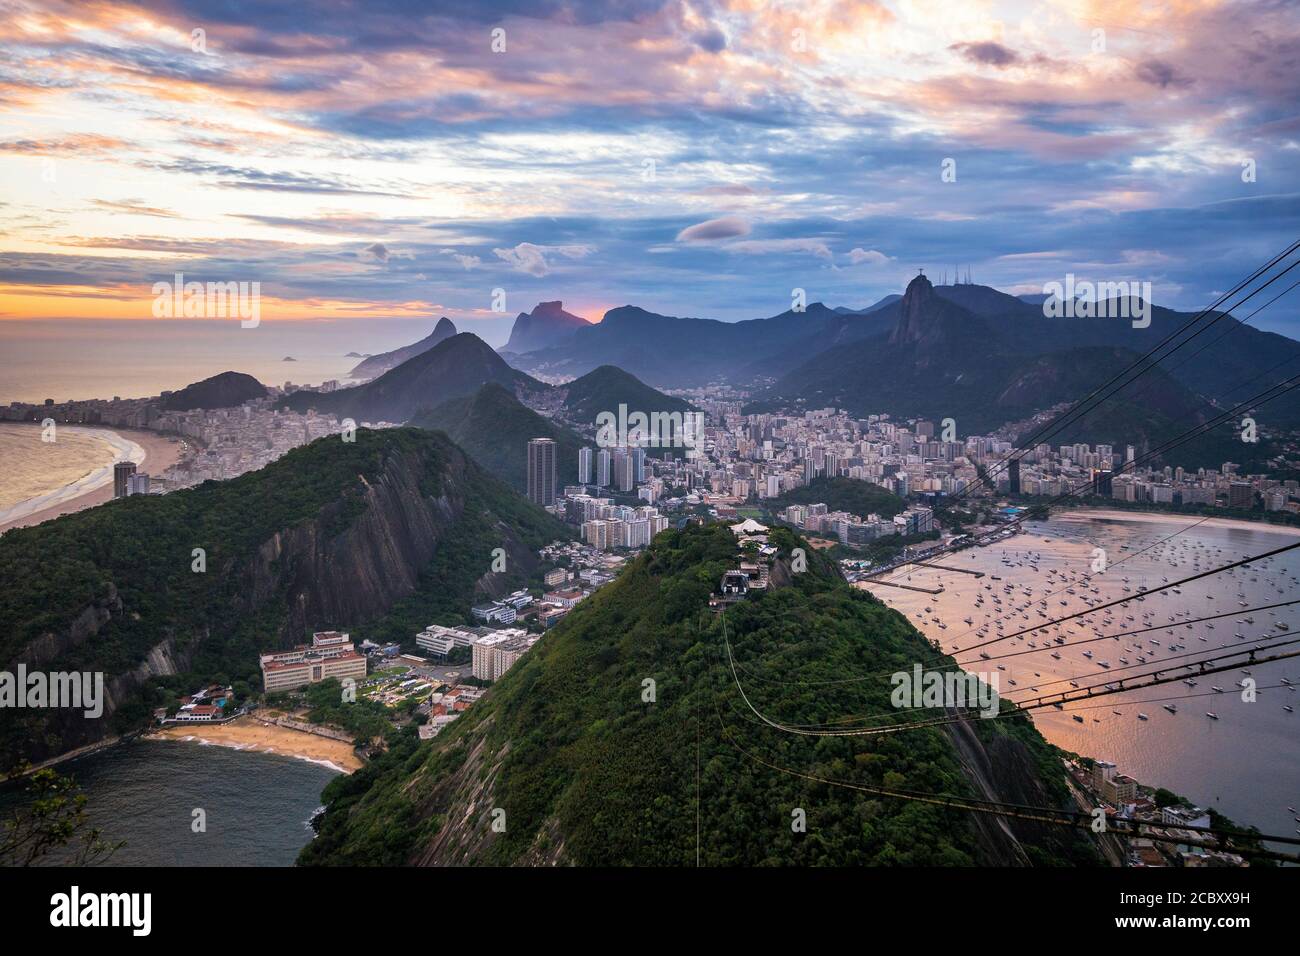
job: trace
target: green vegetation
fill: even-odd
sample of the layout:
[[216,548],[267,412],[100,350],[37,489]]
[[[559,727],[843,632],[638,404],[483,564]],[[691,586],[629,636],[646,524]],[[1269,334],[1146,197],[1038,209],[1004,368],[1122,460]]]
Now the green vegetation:
[[845,511],[863,518],[872,513],[879,514],[882,518],[891,519],[907,507],[906,501],[881,486],[864,480],[845,477],[820,477],[809,484],[792,490],[776,498],[765,499],[764,504],[774,513],[792,504],[825,503],[830,511]]
[[[94,635],[46,661],[48,669],[102,671],[111,676],[137,667],[153,648],[170,639],[182,673],[147,685],[113,714],[113,730],[125,732],[145,725],[153,708],[173,703],[177,693],[218,678],[244,687],[260,687],[257,653],[303,640],[306,634],[285,633],[294,589],[303,586],[272,561],[269,591],[254,591],[252,571],[267,544],[298,528],[326,544],[348,531],[367,512],[368,489],[399,463],[418,476],[420,495],[437,499],[447,491],[447,470],[454,461],[469,469],[459,479],[454,493],[464,499],[460,514],[441,535],[431,562],[421,570],[415,590],[378,623],[368,620],[307,623],[355,628],[359,637],[405,639],[438,618],[463,623],[483,570],[490,566],[492,549],[512,534],[523,554],[565,534],[563,526],[470,463],[445,436],[417,429],[360,430],[352,443],[326,437],[290,453],[270,466],[225,482],[211,482],[164,496],[132,496],[30,528],[0,535],[0,576],[6,581],[6,600],[0,604],[0,663],[29,658],[24,649],[43,635],[64,633],[92,606],[112,608],[108,619]],[[52,725],[49,713],[25,710],[7,719],[0,730],[0,768],[65,750],[65,731]],[[193,569],[193,548],[206,550],[206,571],[197,574]],[[523,567],[508,574],[508,582],[526,580]],[[375,622],[388,608],[375,608]]]
[[568,429],[557,425],[520,403],[513,394],[498,384],[488,383],[472,395],[454,398],[434,408],[419,412],[409,423],[417,427],[444,431],[484,469],[519,492],[527,493],[527,444],[532,438],[552,438],[556,443],[556,472],[558,486],[576,483],[578,450],[584,443],[580,436]]
[[53,856],[70,865],[86,866],[104,862],[123,844],[108,842],[98,828],[90,826],[86,813],[87,799],[73,778],[47,768],[33,772],[27,779],[19,802],[5,808],[0,826],[0,866],[30,866]]
[[684,400],[667,395],[647,385],[631,374],[615,366],[603,365],[566,384],[565,413],[570,420],[584,427],[594,427],[597,415],[605,411],[617,416],[620,404],[626,404],[629,414],[640,411],[648,416],[655,412],[668,413],[688,411],[693,407]]
[[382,738],[392,727],[394,718],[402,716],[379,702],[367,699],[359,693],[354,702],[344,703],[342,697],[342,686],[338,678],[330,678],[305,688],[304,694],[309,711],[307,718],[312,723],[333,725],[351,732],[357,745],[363,745],[376,738]]
[[[320,835],[299,857],[303,864],[397,864],[417,858],[442,827],[454,827],[450,844],[467,846],[464,862],[492,864],[545,861],[562,840],[562,861],[584,865],[694,865],[696,858],[696,799],[702,818],[699,860],[706,865],[966,865],[988,861],[968,814],[807,780],[800,773],[845,783],[969,795],[973,792],[946,732],[935,728],[870,738],[806,738],[782,734],[757,722],[741,700],[727,664],[722,619],[704,610],[720,576],[738,557],[734,536],[726,526],[693,526],[665,532],[611,584],[574,609],[475,706],[434,741],[416,749],[405,739],[358,775],[329,784]],[[888,675],[934,653],[904,618],[843,583],[825,557],[809,551],[809,572],[792,576],[792,583],[727,611],[726,629],[745,691],[763,713],[794,724],[834,720],[850,714],[892,713]],[[976,722],[972,732],[987,746],[997,783],[1020,802],[1068,803],[1057,755],[1022,717]],[[1034,863],[1094,862],[1091,850],[1079,834],[1020,832]],[[771,538],[786,557],[799,540],[788,529],[776,529]],[[491,833],[488,807],[506,811],[507,831]],[[807,811],[808,833],[791,832],[793,809]],[[469,791],[478,787],[474,815],[464,820]],[[654,703],[645,701],[646,680],[654,680]],[[847,675],[876,675],[872,680],[842,682]]]

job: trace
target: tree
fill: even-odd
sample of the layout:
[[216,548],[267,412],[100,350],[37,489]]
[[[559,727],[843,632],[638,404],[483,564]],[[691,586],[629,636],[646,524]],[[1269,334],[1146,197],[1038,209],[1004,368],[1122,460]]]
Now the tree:
[[110,843],[103,838],[101,829],[90,826],[85,810],[88,800],[72,777],[61,775],[48,768],[37,771],[30,776],[27,788],[28,802],[8,813],[0,841],[0,865],[28,867],[54,850],[70,846],[74,847],[73,865],[94,865],[105,861],[125,843]]

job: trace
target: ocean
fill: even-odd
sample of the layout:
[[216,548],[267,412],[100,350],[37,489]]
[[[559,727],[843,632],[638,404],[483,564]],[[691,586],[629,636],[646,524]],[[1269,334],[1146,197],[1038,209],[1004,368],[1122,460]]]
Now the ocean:
[[243,329],[236,320],[0,320],[0,403],[80,400],[96,398],[141,398],[171,391],[227,370],[250,374],[266,385],[316,384],[333,379],[347,383],[347,373],[361,360],[346,353],[377,354],[416,342],[432,332],[437,319],[357,319],[263,322],[255,328]]
[[[122,744],[57,766],[57,771],[74,777],[88,798],[87,817],[110,842],[126,841],[107,862],[115,866],[292,866],[300,850],[314,836],[308,822],[320,803],[321,790],[336,773],[323,765],[290,757],[185,741],[147,739]],[[204,811],[207,832],[193,830],[194,810]],[[0,809],[15,798],[11,783],[0,797]]]
[[[1300,606],[1253,613],[1247,609],[1299,598],[1300,550],[1241,568],[1136,601],[1139,587],[1152,588],[1297,541],[1298,530],[1211,521],[1184,532],[1198,518],[1180,515],[1103,516],[1082,511],[1058,515],[999,545],[955,553],[938,563],[984,572],[986,577],[917,568],[890,578],[914,586],[945,589],[937,596],[881,586],[872,590],[972,671],[997,675],[1002,695],[1018,700],[1069,690],[1070,679],[1083,686],[1150,671],[1161,662],[1204,658],[1225,644],[1232,650],[1284,640],[1300,631]],[[1300,807],[1300,658],[1197,677],[1175,665],[1173,683],[1034,712],[1034,723],[1048,741],[1072,753],[1111,761],[1142,784],[1164,787],[1265,833],[1293,836],[1300,824],[1286,807]],[[1085,608],[1084,595],[1096,601],[1134,598],[1114,609],[1109,627],[1104,612],[987,646],[988,662],[977,657],[978,645],[999,635],[995,622],[1002,616],[1006,635]],[[1091,571],[1095,547],[1105,548],[1109,567],[1085,585],[1078,580]],[[1080,641],[1154,625],[1158,630],[1084,645]],[[1245,702],[1236,683],[1249,676],[1258,683],[1258,699]],[[1049,580],[1048,571],[1073,578],[1067,587]],[[1184,619],[1227,614],[1217,621],[1189,624]],[[987,623],[987,637],[975,631]]]

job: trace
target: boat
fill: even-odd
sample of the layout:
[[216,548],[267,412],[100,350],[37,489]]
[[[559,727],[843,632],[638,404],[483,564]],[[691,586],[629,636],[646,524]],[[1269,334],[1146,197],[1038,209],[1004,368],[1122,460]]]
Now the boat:
[[1073,719],[1080,723],[1084,723],[1083,717],[1078,715],[1074,715]]
[[1137,718],[1142,721],[1146,721],[1150,719],[1147,714],[1143,713],[1138,713]]
[[1176,705],[1172,704],[1163,705],[1163,708],[1172,714],[1176,714],[1177,710]]
[[1207,717],[1213,720],[1218,720],[1219,718],[1217,714],[1213,712],[1206,712]]

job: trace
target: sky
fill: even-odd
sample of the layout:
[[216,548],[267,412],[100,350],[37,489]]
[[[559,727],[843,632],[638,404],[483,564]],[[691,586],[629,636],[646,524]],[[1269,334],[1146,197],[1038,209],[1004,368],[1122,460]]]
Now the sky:
[[[1157,304],[1196,310],[1300,236],[1300,3],[1053,0],[1047,2],[678,0],[431,2],[369,0],[0,2],[0,318],[151,319],[156,281],[259,281],[263,320],[442,316],[501,345],[514,315],[550,299],[595,322],[615,305],[731,321],[783,313],[799,288],[809,301],[860,308],[901,289],[920,267],[939,282],[948,270],[1019,295],[1065,279],[1149,281]],[[1300,289],[1252,321],[1300,338]]]

